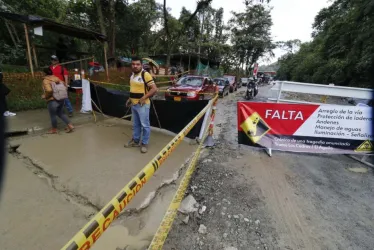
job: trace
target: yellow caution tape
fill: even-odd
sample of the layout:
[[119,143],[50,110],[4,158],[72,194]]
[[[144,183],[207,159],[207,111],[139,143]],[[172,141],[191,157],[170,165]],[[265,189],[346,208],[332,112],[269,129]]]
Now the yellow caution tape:
[[209,125],[205,130],[204,135],[192,160],[191,161],[189,166],[180,184],[176,193],[173,198],[172,202],[171,202],[157,231],[153,238],[148,250],[161,250],[165,242],[172,225],[177,214],[177,211],[183,199],[191,178],[196,168],[196,163],[200,155],[201,150],[204,142],[209,133],[207,133],[210,129]]
[[128,88],[131,86],[127,85],[117,84],[107,82],[97,81],[89,79],[86,79],[89,81],[93,83],[95,83],[109,85],[124,87]]
[[[125,85],[117,84],[106,82],[96,81],[88,79],[90,82],[95,83],[104,84],[108,85],[119,86],[127,88],[131,87],[129,85]],[[161,93],[170,92],[185,93],[192,92],[190,91],[174,91],[164,90],[158,89],[157,93],[158,92]],[[202,92],[197,94],[201,95],[199,94],[210,95],[214,95],[217,93],[209,92]]]
[[109,226],[131,201],[134,197],[153,175],[180,143],[212,105],[211,101],[189,124],[166,145],[124,188],[123,188],[118,192],[116,196],[112,198],[110,202],[106,204],[102,210],[98,213],[61,249],[68,250],[89,250],[92,246]]

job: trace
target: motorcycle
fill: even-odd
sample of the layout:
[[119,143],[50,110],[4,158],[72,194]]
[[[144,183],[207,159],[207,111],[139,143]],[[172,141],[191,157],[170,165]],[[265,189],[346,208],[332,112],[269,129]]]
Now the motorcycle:
[[254,98],[256,95],[257,97],[258,91],[258,86],[257,82],[253,81],[255,80],[250,80],[247,85],[247,89],[245,94],[245,98],[246,100],[250,100]]

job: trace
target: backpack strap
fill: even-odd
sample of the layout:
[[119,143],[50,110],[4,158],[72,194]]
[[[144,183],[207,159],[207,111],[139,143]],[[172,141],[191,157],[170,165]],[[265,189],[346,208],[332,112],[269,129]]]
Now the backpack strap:
[[[147,82],[145,80],[145,75],[146,71],[144,70],[142,70],[141,76],[144,83],[145,93],[146,94],[149,90],[149,88],[147,84],[151,81]],[[152,79],[151,82],[153,79],[152,77]]]
[[146,71],[142,70],[141,75],[144,85],[144,93],[146,94],[148,91],[147,84],[145,80],[145,72]]

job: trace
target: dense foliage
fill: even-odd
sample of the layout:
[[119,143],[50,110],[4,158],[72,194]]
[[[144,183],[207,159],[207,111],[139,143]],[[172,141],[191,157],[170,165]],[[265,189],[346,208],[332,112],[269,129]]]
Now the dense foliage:
[[[246,63],[251,64],[264,54],[269,52],[273,45],[269,37],[271,22],[270,11],[266,5],[268,1],[256,0],[249,0],[243,1],[243,6],[247,6],[243,12],[232,13],[230,28],[223,20],[224,10],[221,8],[215,9],[211,7],[212,0],[200,0],[195,11],[191,12],[183,8],[178,18],[172,16],[169,10],[162,5],[153,0],[138,0],[134,1],[124,0],[45,0],[38,1],[23,0],[2,0],[0,4],[0,11],[7,11],[27,15],[33,14],[49,18],[64,23],[100,32],[108,36],[108,58],[115,58],[119,56],[127,57],[133,54],[144,56],[159,54],[187,53],[196,54],[218,61],[222,61],[224,70],[235,70]],[[21,65],[27,65],[23,27],[17,23],[9,22],[3,22],[7,25],[0,25],[0,64]],[[93,54],[99,61],[103,62],[102,44],[96,42],[74,39],[78,50]],[[47,31],[43,37],[34,36],[30,30],[30,36],[32,43],[49,47],[55,47],[61,35]],[[54,52],[38,50],[39,64],[43,67],[48,61],[48,55]],[[70,43],[72,38],[63,36],[66,43]]]
[[[322,9],[318,14],[313,25],[314,30],[313,35],[313,41],[301,44],[298,52],[291,50],[279,60],[279,67],[278,76],[282,79],[325,84],[330,83],[347,86],[364,86],[369,87],[374,79],[374,1],[370,0],[335,0],[330,7]],[[288,41],[290,46],[299,45],[294,41]]]

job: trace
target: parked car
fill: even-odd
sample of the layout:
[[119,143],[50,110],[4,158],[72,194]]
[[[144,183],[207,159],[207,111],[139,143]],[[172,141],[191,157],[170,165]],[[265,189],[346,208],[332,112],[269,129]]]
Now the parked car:
[[213,81],[218,87],[219,91],[219,96],[222,97],[227,96],[229,93],[230,84],[228,80],[224,78],[214,78]]
[[210,77],[204,76],[186,75],[179,79],[177,83],[172,87],[168,88],[165,94],[165,100],[182,101],[191,101],[204,100],[206,96],[212,97],[213,95],[205,95],[205,93],[210,93],[214,94],[216,86],[215,85]]
[[240,81],[242,85],[243,86],[247,86],[247,85],[249,81],[249,79],[247,78],[241,78]]
[[233,91],[237,91],[238,88],[236,80],[236,76],[230,75],[224,75],[223,77],[227,79],[228,79],[230,86],[230,93],[235,92]]

